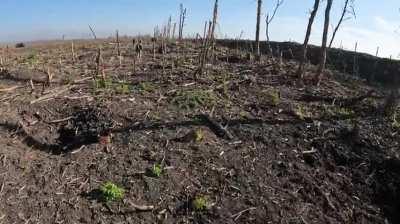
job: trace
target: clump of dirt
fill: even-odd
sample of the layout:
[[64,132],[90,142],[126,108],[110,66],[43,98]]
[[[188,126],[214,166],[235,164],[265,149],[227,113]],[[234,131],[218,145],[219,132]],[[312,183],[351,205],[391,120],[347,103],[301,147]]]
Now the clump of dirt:
[[[394,222],[398,222],[400,219],[400,160],[393,158],[389,158],[391,159],[384,160],[374,171],[370,176],[373,181],[372,185],[375,191],[376,203],[381,205],[387,217]],[[377,176],[374,178],[373,176]]]
[[76,148],[86,144],[90,144],[99,142],[100,137],[105,136],[109,136],[113,125],[113,121],[110,117],[110,113],[107,109],[100,106],[90,106],[82,108],[75,107],[70,121],[65,125],[60,128],[59,133],[59,139],[60,145],[62,145],[64,150]]

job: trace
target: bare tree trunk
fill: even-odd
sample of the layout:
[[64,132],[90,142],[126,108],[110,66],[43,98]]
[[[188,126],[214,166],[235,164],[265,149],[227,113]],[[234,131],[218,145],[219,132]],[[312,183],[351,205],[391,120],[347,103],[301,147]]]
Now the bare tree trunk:
[[325,12],[325,18],[323,36],[321,50],[320,61],[316,76],[317,80],[317,85],[321,85],[320,84],[322,78],[323,70],[325,69],[327,50],[327,43],[329,28],[330,17],[330,13],[332,6],[333,0],[327,0],[327,4]]
[[178,34],[179,36],[179,40],[182,40],[183,36],[183,29],[185,22],[187,9],[185,8],[183,8],[183,4],[180,4],[180,13],[179,30]]
[[353,75],[358,76],[357,61],[357,54],[358,42],[356,42],[355,45],[354,51],[353,66]]
[[[195,73],[194,75],[194,79],[197,80],[198,78],[198,73],[201,75],[203,72],[208,53],[210,43],[211,39],[212,27],[212,23],[210,20],[209,22],[205,22],[204,35],[203,40],[203,44],[202,49],[199,56],[200,57],[199,60],[200,63],[199,68]],[[208,26],[208,30],[207,28]]]
[[181,34],[182,20],[182,12],[183,6],[184,5],[180,4],[180,15],[179,19],[178,34],[178,38],[180,42],[181,39]]
[[273,58],[273,54],[272,49],[270,44],[269,27],[275,16],[278,9],[283,3],[284,0],[277,0],[276,3],[276,5],[271,16],[270,15],[268,12],[266,19],[266,31],[267,45],[269,52]]
[[170,39],[171,37],[172,22],[172,17],[170,16],[168,21],[167,30],[167,39]]
[[117,52],[119,63],[119,67],[123,66],[122,65],[122,58],[120,46],[119,33],[118,29],[116,32],[116,34],[117,48]]
[[214,41],[215,37],[215,30],[217,22],[218,16],[218,0],[215,0],[215,2],[213,14],[212,28],[211,33],[211,37]]
[[257,60],[259,60],[261,55],[260,50],[260,32],[261,16],[262,4],[262,0],[258,0],[257,11],[257,15],[256,32],[256,54]]
[[213,17],[211,33],[211,52],[210,54],[214,60],[215,38],[215,31],[217,23],[218,15],[218,0],[215,0],[214,10],[213,13]]
[[174,23],[173,28],[172,35],[172,39],[175,39],[176,25],[178,24]]
[[72,62],[75,63],[76,61],[75,52],[74,48],[75,49],[74,45],[74,41],[72,39],[71,43],[71,47],[72,57]]
[[298,69],[297,74],[299,78],[303,79],[305,65],[307,58],[307,52],[308,44],[312,28],[313,23],[319,7],[320,1],[321,0],[315,0],[312,12],[311,12],[308,25],[304,42],[302,48],[302,56],[300,60],[300,64]]
[[345,16],[347,12],[348,7],[350,0],[346,0],[345,3],[344,7],[342,11],[342,13],[337,25],[336,26],[334,30],[330,41],[329,48],[331,48],[336,35],[338,30],[339,30],[339,28],[344,20]]

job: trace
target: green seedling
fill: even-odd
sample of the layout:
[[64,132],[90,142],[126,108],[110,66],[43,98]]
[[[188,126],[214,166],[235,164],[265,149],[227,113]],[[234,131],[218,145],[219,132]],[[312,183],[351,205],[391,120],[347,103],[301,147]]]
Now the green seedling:
[[94,81],[94,85],[95,89],[107,89],[111,87],[112,87],[112,81],[110,80],[97,79]]
[[207,210],[209,205],[208,198],[204,196],[196,196],[194,200],[192,202],[192,206],[195,211],[203,211]]
[[281,100],[280,96],[280,92],[274,89],[270,89],[270,90],[264,92],[264,95],[269,103],[273,106],[278,106],[280,104]]
[[129,94],[131,90],[130,91],[130,87],[129,85],[125,83],[122,83],[115,86],[115,91],[119,94]]
[[295,113],[298,117],[299,119],[303,120],[307,117],[307,113],[305,108],[301,105],[299,105],[295,111]]
[[119,187],[113,183],[111,182],[107,182],[101,186],[100,189],[101,195],[104,201],[108,203],[109,202],[120,200],[124,197],[124,193],[125,191],[124,189]]
[[198,129],[194,131],[194,141],[197,142],[201,142],[204,138],[204,133],[202,129]]
[[161,165],[159,164],[154,164],[151,170],[151,175],[155,177],[160,177],[162,175],[163,169]]
[[327,117],[332,117],[349,116],[354,115],[354,111],[348,108],[339,107],[335,106],[331,107],[324,105],[324,115]]
[[395,113],[392,118],[392,128],[396,129],[400,129],[400,122],[397,121],[397,113]]
[[208,106],[212,106],[216,104],[216,97],[212,91],[196,90],[192,90],[194,91],[184,91],[178,92],[176,96],[172,99],[172,102],[182,109],[192,109],[200,107]]
[[140,91],[145,92],[151,92],[155,91],[156,88],[155,85],[149,82],[141,82],[138,86]]
[[37,56],[35,52],[31,52],[24,60],[26,64],[27,63],[31,66],[32,66],[38,63],[38,61]]

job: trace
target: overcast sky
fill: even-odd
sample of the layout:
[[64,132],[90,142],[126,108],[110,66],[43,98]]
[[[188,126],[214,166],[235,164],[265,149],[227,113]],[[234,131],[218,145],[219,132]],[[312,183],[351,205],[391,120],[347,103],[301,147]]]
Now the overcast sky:
[[[90,38],[89,24],[93,26],[99,36],[110,36],[119,28],[120,33],[130,35],[151,33],[156,25],[165,24],[171,14],[174,20],[178,20],[178,11],[179,3],[183,3],[188,10],[186,34],[202,33],[204,22],[211,17],[214,0],[1,0],[0,28],[0,42],[8,42],[49,39],[60,39],[63,34],[68,38]],[[346,49],[353,49],[356,41],[360,51],[375,54],[376,48],[380,47],[380,56],[400,58],[400,0],[355,0],[357,18],[345,21],[336,39],[335,46],[343,45]],[[218,33],[219,37],[238,37],[243,30],[244,38],[254,39],[255,25],[256,0],[220,0],[220,15]],[[299,42],[303,41],[310,10],[315,0],[285,0],[271,27],[271,39],[279,41],[291,40]],[[322,19],[326,0],[322,3],[319,13],[311,38],[312,43],[317,44],[321,42]],[[334,6],[332,18],[332,26],[337,22],[344,0],[334,0]],[[271,10],[276,0],[264,0],[263,17]],[[263,40],[266,33],[262,32]]]

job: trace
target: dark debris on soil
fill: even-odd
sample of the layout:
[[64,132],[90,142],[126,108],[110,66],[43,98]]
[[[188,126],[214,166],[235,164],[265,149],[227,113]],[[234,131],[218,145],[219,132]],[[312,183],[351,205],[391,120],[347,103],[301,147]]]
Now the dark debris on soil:
[[[131,40],[123,40],[121,49],[124,56],[121,67],[109,40],[75,42],[76,60],[72,61],[69,55],[70,43],[47,43],[16,50],[7,65],[10,72],[0,75],[0,87],[22,86],[0,95],[0,202],[0,223],[167,223],[278,223],[282,224],[357,223],[400,224],[400,186],[399,125],[381,116],[378,110],[385,92],[378,88],[366,85],[364,81],[328,70],[320,87],[301,85],[295,77],[297,62],[266,59],[259,63],[251,62],[247,52],[217,47],[215,64],[208,64],[197,81],[193,79],[200,43],[168,44],[168,54],[153,57],[152,42],[145,42],[143,59],[132,66]],[[92,76],[97,46],[102,45],[106,74],[113,80],[104,88],[98,88],[92,80],[75,83],[73,88],[61,95],[33,104],[29,103],[44,94],[38,88],[32,90],[25,84],[36,72],[26,73],[35,64],[47,63],[55,72],[53,88],[74,83],[71,79],[76,80]],[[124,189],[124,199],[108,203],[98,200],[101,186],[110,181]],[[194,208],[194,199],[203,197],[204,210]],[[315,68],[311,65],[306,72],[305,84],[310,80]],[[372,90],[375,95],[366,99],[354,100]],[[62,153],[50,153],[53,147]],[[40,80],[33,79],[37,86],[41,85]]]

